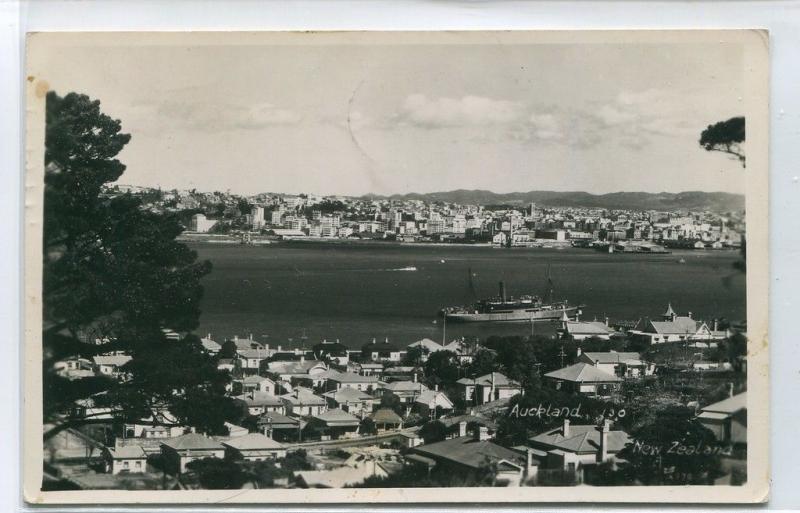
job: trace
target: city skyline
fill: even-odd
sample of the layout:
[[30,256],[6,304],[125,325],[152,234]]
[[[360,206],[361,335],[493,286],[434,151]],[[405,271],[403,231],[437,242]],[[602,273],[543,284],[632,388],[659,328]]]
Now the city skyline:
[[535,190],[610,192],[620,191],[677,192],[692,190],[744,193],[744,172],[738,162],[718,153],[704,151],[698,144],[701,131],[711,124],[745,113],[741,45],[712,45],[688,42],[680,44],[430,44],[380,45],[338,44],[214,46],[173,44],[129,45],[68,44],[53,49],[34,72],[62,95],[74,90],[101,101],[103,110],[119,120],[133,139],[119,157],[127,166],[124,182],[144,186],[231,191],[242,195],[271,189],[295,193],[324,188],[324,194],[350,196],[425,193],[457,189],[484,189],[500,193]]

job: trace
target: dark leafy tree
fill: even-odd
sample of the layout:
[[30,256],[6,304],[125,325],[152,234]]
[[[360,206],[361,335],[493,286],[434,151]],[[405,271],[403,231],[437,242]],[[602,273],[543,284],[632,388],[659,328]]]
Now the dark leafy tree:
[[628,462],[626,469],[629,474],[646,484],[705,484],[709,478],[719,472],[720,449],[713,433],[702,425],[697,419],[693,409],[682,406],[669,406],[657,412],[653,421],[634,430],[631,434],[633,441],[620,452],[619,456]]
[[447,433],[447,427],[441,422],[437,420],[429,421],[420,427],[419,434],[423,439],[426,444],[434,443],[436,442],[445,440]]
[[201,486],[205,489],[239,489],[248,481],[252,478],[239,464],[233,461],[214,458],[204,458],[187,463],[186,468],[195,473]]
[[387,408],[392,410],[399,415],[402,416],[405,414],[404,407],[398,396],[386,390],[380,397],[379,406],[381,408]]
[[496,355],[493,350],[483,349],[476,353],[473,360],[467,367],[467,374],[470,376],[481,376],[499,370],[499,366]]
[[236,343],[232,340],[226,340],[221,346],[220,350],[218,353],[218,358],[229,359],[235,358],[237,355],[237,347]]
[[377,434],[377,428],[374,421],[369,417],[365,417],[360,423],[359,429],[359,433],[363,435],[373,435]]
[[[198,338],[190,333],[198,324],[202,288],[199,280],[211,270],[210,262],[198,262],[196,253],[174,239],[183,231],[175,215],[155,213],[141,208],[140,200],[128,195],[106,194],[104,186],[118,179],[126,168],[116,157],[131,137],[121,132],[121,122],[101,113],[100,102],[74,92],[62,97],[52,92],[47,95],[43,243],[43,336],[44,418],[62,428],[75,420],[61,416],[74,400],[101,390],[106,392],[97,398],[125,418],[149,415],[166,407],[182,422],[197,422],[200,429],[215,430],[231,405],[223,395],[228,375],[217,371],[210,357],[204,354]],[[72,356],[87,357],[118,350],[126,351],[133,358],[122,370],[131,377],[126,381],[66,380],[53,373],[53,362]],[[164,334],[165,328],[181,334],[179,340],[168,340]]]
[[731,155],[739,160],[744,168],[746,164],[745,154],[742,145],[745,141],[745,117],[734,117],[725,121],[721,121],[709,126],[702,131],[699,143],[702,147],[708,151],[718,151]]
[[424,366],[426,376],[434,377],[438,378],[441,382],[448,383],[452,383],[458,380],[460,370],[459,361],[457,355],[451,351],[442,350],[436,351],[430,354]]
[[408,349],[408,350],[404,357],[403,363],[414,366],[421,366],[425,357],[429,354],[429,350],[425,347],[421,346],[416,346]]

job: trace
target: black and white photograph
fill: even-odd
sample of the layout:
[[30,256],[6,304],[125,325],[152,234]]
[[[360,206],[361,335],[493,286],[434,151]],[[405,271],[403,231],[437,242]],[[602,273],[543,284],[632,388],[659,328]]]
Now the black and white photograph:
[[753,30],[721,31],[38,33],[27,36],[27,86],[25,492],[27,501],[45,503],[232,502],[620,502],[759,502],[768,494],[767,212],[767,34]]

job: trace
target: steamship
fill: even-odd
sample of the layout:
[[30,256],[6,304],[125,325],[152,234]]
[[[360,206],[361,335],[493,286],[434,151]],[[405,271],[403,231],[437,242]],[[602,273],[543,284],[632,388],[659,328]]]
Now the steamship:
[[[545,300],[536,295],[524,295],[517,297],[507,296],[504,282],[500,281],[499,286],[499,296],[495,297],[482,299],[471,305],[447,307],[440,311],[440,315],[444,317],[446,321],[463,322],[534,322],[560,320],[567,318],[571,319],[580,314],[581,305],[571,305],[567,300],[559,301]],[[548,281],[550,285],[547,297],[551,299],[553,290],[548,268]],[[470,269],[470,289],[474,290],[471,282],[472,274]]]

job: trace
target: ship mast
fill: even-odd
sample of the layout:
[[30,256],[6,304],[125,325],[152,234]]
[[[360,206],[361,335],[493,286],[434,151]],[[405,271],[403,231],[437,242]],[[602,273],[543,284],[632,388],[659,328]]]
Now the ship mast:
[[546,276],[548,284],[548,287],[546,295],[546,303],[552,303],[554,294],[554,284],[551,277],[551,267],[549,263],[548,263],[546,272]]

